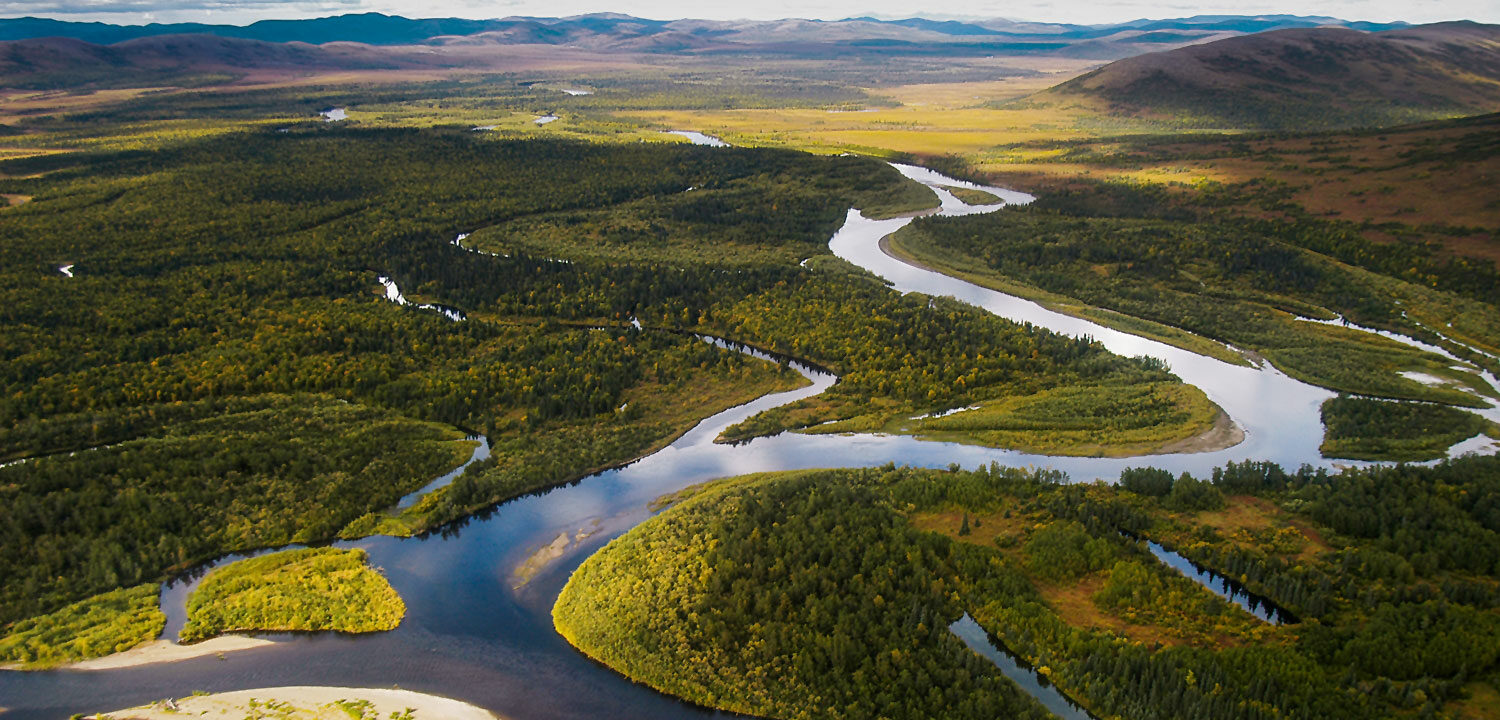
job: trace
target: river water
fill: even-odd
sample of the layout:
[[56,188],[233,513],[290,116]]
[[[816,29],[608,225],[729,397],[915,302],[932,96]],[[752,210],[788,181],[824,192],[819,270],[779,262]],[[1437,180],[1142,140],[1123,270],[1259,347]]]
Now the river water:
[[[1266,459],[1294,468],[1303,463],[1327,466],[1316,450],[1322,434],[1316,408],[1332,393],[1297,382],[1268,366],[1253,369],[1232,365],[1053,312],[1031,303],[896,261],[879,250],[879,240],[911,219],[870,220],[851,210],[845,225],[829,242],[834,253],[890,280],[900,291],[952,296],[1008,318],[1097,339],[1117,354],[1158,356],[1227,411],[1246,432],[1244,443],[1216,452],[1129,459],[1055,457],[881,435],[808,435],[788,433],[735,445],[712,443],[722,429],[770,408],[820,393],[836,382],[834,376],[795,362],[791,365],[811,382],[805,388],[769,395],[704,420],[667,447],[639,461],[542,493],[513,500],[445,531],[421,539],[371,538],[336,545],[365,548],[407,603],[408,616],[395,631],[360,636],[271,634],[274,645],[192,660],[107,671],[0,672],[0,707],[8,708],[7,720],[66,717],[72,713],[114,709],[201,690],[219,691],[283,685],[392,686],[449,696],[490,709],[507,718],[674,718],[716,715],[634,684],[573,650],[553,629],[549,610],[572,569],[604,544],[650,516],[649,502],[662,495],[705,480],[753,472],[824,467],[871,467],[889,462],[928,467],[996,463],[1056,467],[1078,480],[1114,479],[1124,467],[1146,465],[1204,474],[1230,460]],[[562,554],[522,585],[514,572],[533,553],[566,532],[570,539]],[[181,624],[181,605],[200,572],[163,587],[163,602],[174,630]],[[904,174],[928,185],[979,187],[916,167],[896,166]],[[1000,205],[974,208],[936,186],[944,215],[994,211]],[[1010,202],[1028,202],[1031,197],[998,188],[982,188]]]
[[966,613],[959,619],[950,624],[949,630],[975,652],[991,662],[1008,677],[1015,681],[1020,688],[1033,697],[1045,708],[1060,720],[1093,720],[1092,716],[1047,681],[1045,677],[1020,661],[1009,650],[1005,649],[976,621]]
[[680,136],[686,138],[693,144],[714,147],[729,147],[729,144],[718,138],[713,136],[694,131],[683,131],[676,130],[672,131],[665,131],[665,134],[671,134]]

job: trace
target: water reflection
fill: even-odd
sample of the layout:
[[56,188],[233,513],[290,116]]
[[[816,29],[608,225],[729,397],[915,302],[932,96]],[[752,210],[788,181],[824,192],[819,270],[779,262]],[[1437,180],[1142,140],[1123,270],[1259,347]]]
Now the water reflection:
[[960,619],[950,624],[949,630],[973,651],[991,662],[1009,679],[1034,698],[1047,710],[1062,720],[1094,720],[1093,716],[1053,686],[1048,679],[1005,648],[966,612]]
[[719,138],[694,131],[689,131],[675,130],[673,131],[665,131],[665,134],[671,134],[680,136],[689,140],[692,144],[713,147],[731,147],[728,143]]
[[457,468],[441,476],[419,489],[399,499],[394,508],[398,511],[406,509],[416,504],[421,498],[435,490],[449,485],[471,465],[476,462],[487,459],[490,455],[490,448],[488,439],[483,436],[471,434],[467,436],[466,440],[478,443],[469,458]]
[[1278,606],[1267,598],[1251,592],[1240,583],[1200,565],[1154,541],[1146,541],[1150,552],[1160,561],[1218,595],[1264,621],[1278,625],[1298,622],[1298,618],[1290,612]]

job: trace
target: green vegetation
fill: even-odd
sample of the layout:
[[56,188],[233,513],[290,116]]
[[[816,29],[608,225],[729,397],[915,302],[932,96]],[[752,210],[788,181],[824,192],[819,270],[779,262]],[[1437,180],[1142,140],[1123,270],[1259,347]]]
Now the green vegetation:
[[565,586],[553,613],[557,629],[576,647],[637,681],[697,703],[767,717],[1045,717],[1044,712],[945,630],[952,603],[942,580],[932,577],[951,561],[952,544],[910,529],[868,489],[836,481],[837,473],[807,472],[742,478],[708,488],[635,529],[586,561]]
[[1475,414],[1454,408],[1437,405],[1402,403],[1344,396],[1324,401],[1320,414],[1326,430],[1321,452],[1328,457],[1396,461],[1426,461],[1444,457],[1448,449],[1456,443],[1483,433],[1500,434],[1490,422]]
[[[1230,718],[1398,718],[1467,708],[1485,695],[1465,689],[1500,658],[1500,595],[1496,592],[1500,459],[1473,457],[1437,465],[1287,473],[1267,463],[1231,464],[1202,479],[1145,468],[1127,471],[1120,486],[1066,483],[1060,473],[999,468],[943,472],[892,468],[797,472],[730,479],[677,495],[673,505],[585,561],[564,589],[553,615],[563,635],[586,653],[643,683],[711,706],[778,717],[824,714],[898,717],[969,713],[927,706],[943,700],[928,690],[956,672],[963,682],[1000,682],[993,667],[980,671],[942,628],[965,612],[1099,717]],[[1276,626],[1259,621],[1158,562],[1131,536],[1156,539],[1296,613],[1304,622]],[[998,691],[971,690],[955,698],[1002,698]]]
[[[670,292],[648,269],[566,266],[527,258],[491,259],[446,244],[458,230],[561,205],[609,202],[753,170],[757,153],[671,146],[596,148],[565,143],[504,143],[465,133],[366,132],[310,128],[180,144],[164,151],[49,156],[10,162],[8,173],[45,175],[5,183],[32,188],[35,200],[7,214],[3,244],[3,348],[0,457],[33,459],[0,469],[0,488],[9,521],[0,526],[0,563],[6,563],[0,621],[20,619],[234,550],[329,537],[457,464],[469,453],[452,425],[480,429],[492,438],[494,457],[400,525],[404,533],[436,525],[500,499],[565,480],[656,448],[706,414],[801,380],[759,362],[674,335],[592,330],[546,321],[556,307],[619,326],[631,307]],[[409,293],[445,291],[445,277],[475,318],[460,324],[376,298],[373,269],[410,269],[398,278]],[[502,301],[526,310],[520,322],[487,321],[476,310]],[[706,270],[694,281],[671,276],[673,293],[693,293],[710,280]],[[583,289],[615,285],[612,297],[579,303]],[[74,279],[55,272],[61,261],[78,264]],[[622,169],[615,177],[599,172],[600,162]]]
[[[714,334],[743,340],[783,353],[808,358],[839,373],[841,382],[819,396],[767,411],[725,431],[725,439],[736,440],[791,428],[813,428],[818,432],[905,431],[972,443],[1048,449],[1069,453],[1136,452],[1197,434],[1210,424],[1216,409],[1198,392],[1184,388],[1156,361],[1113,356],[1092,340],[1068,338],[1035,327],[1018,325],[950,299],[896,294],[878,282],[860,282],[844,273],[813,271],[737,302],[714,307],[700,319],[700,327]],[[989,424],[967,428],[915,425],[908,421],[913,415],[1001,400]],[[1109,434],[1127,428],[1098,413],[1109,402],[1151,408],[1134,433]]]
[[179,635],[182,642],[190,643],[228,632],[251,631],[333,631],[355,633],[386,631],[398,626],[405,613],[405,604],[381,574],[367,565],[367,552],[356,549],[311,548],[281,552],[236,562],[209,572],[187,600],[188,621]]
[[961,201],[969,205],[990,205],[1000,202],[1000,198],[988,192],[974,189],[954,186],[945,186],[945,188]]
[[[724,434],[736,440],[796,427],[811,432],[883,431],[1056,454],[1119,455],[1167,449],[1213,425],[1218,409],[1157,364],[1005,321],[947,299],[900,295],[828,253],[825,241],[850,206],[879,217],[931,207],[933,195],[871,159],[689,146],[659,131],[686,126],[757,144],[919,161],[972,180],[998,168],[1069,167],[1034,206],[983,217],[918,220],[894,244],[902,255],[1081,316],[1241,365],[1260,354],[1293,376],[1348,393],[1474,406],[1487,391],[1471,369],[1369,334],[1295,319],[1334,317],[1409,334],[1500,372],[1500,277],[1494,270],[1494,201],[1483,178],[1498,156],[1494,118],[1336,135],[1097,136],[1162,129],[1232,110],[1213,97],[1165,122],[1028,106],[940,107],[915,98],[948,89],[887,89],[911,108],[856,88],[962,76],[993,81],[994,67],[877,57],[766,71],[764,57],[588,76],[586,97],[504,74],[426,82],[105,93],[58,113],[11,106],[0,130],[0,436],[0,483],[0,661],[45,665],[120,650],[159,633],[153,579],[226,552],[318,539],[427,532],[490,505],[652,452],[712,412],[800,382],[796,375],[682,335],[703,331],[815,361],[843,377],[829,393],[755,416]],[[1050,472],[826,471],[748,478],[700,489],[583,565],[558,604],[557,621],[570,641],[635,678],[705,704],[778,717],[1034,717],[1041,711],[943,629],[964,611],[1101,717],[1248,718],[1485,717],[1500,703],[1495,460],[1475,459],[1435,467],[1315,472],[1244,463],[1203,479],[1144,468],[1125,472],[1120,487],[1061,486]],[[400,600],[354,550],[277,555],[224,568],[195,597],[192,636],[256,628],[375,630],[400,622]],[[1453,407],[1341,397],[1325,406],[1328,455],[1423,460],[1489,425]],[[1163,566],[1124,533],[1161,542],[1296,612],[1303,624],[1269,627]],[[469,456],[466,430],[487,435],[493,456],[399,515],[391,503]],[[374,277],[388,273],[411,298],[462,309],[466,322],[383,301]],[[1343,120],[1343,109],[1314,105],[1252,120]],[[328,106],[350,106],[346,123],[302,122]],[[994,203],[992,194],[949,188],[965,203]],[[1452,380],[1434,387],[1401,377],[1405,370]]]
[[[7,511],[0,565],[7,579],[2,592],[6,617],[16,617],[42,611],[63,599],[157,579],[164,570],[184,568],[230,549],[252,548],[327,537],[369,509],[384,507],[467,458],[470,449],[453,430],[408,419],[389,411],[340,402],[325,396],[262,395],[253,397],[138,406],[119,414],[72,413],[21,425],[6,436],[20,441],[82,444],[80,451],[39,457],[0,470],[0,490]],[[105,446],[93,447],[95,429]]]
[[1024,567],[1029,574],[1039,579],[1056,582],[1076,579],[1091,572],[1096,572],[1110,567],[1117,553],[1109,540],[1092,537],[1079,522],[1069,520],[1045,525],[1032,533],[1023,545]]
[[166,621],[158,606],[158,585],[148,584],[111,591],[67,605],[53,612],[13,623],[5,627],[0,638],[0,663],[14,663],[30,668],[43,668],[63,663],[103,656],[129,649],[156,638],[162,631]]
[[1217,510],[1225,507],[1225,500],[1221,491],[1214,485],[1197,479],[1186,472],[1175,478],[1169,472],[1155,468],[1128,468],[1121,473],[1119,480],[1120,487],[1135,494],[1159,498],[1163,507],[1175,511]]
[[1226,344],[1165,324],[1082,303],[1073,298],[1046,291],[1002,276],[969,263],[963,267],[953,264],[947,259],[938,259],[945,253],[932,247],[906,231],[901,231],[887,239],[882,248],[893,256],[920,267],[928,267],[969,282],[1034,301],[1056,311],[1084,318],[1103,325],[1168,344],[1229,363],[1248,367],[1253,365],[1246,355]]
[[[1385,397],[1477,406],[1485,401],[1456,388],[1427,386],[1397,374],[1405,369],[1441,374],[1480,392],[1492,393],[1476,375],[1451,368],[1445,359],[1365,332],[1298,320],[1298,315],[1328,319],[1331,310],[1360,323],[1389,328],[1421,337],[1427,334],[1402,316],[1403,304],[1425,308],[1435,293],[1339,263],[1304,248],[1315,244],[1281,226],[1229,222],[1209,223],[1164,205],[1156,194],[1102,188],[1040,200],[1035,206],[976,216],[920,219],[896,235],[893,243],[920,260],[944,268],[962,268],[988,285],[1017,284],[1092,305],[1256,351],[1290,375],[1331,389]],[[1163,341],[1174,342],[1173,336],[1155,333]],[[1114,326],[1109,317],[1092,318]]]
[[[904,424],[903,430],[932,439],[956,439],[1047,454],[1123,456],[1157,451],[1169,443],[1191,437],[1211,428],[1222,413],[1199,389],[1177,383],[1162,382],[1088,386],[1084,385],[1045,390],[1034,395],[1006,398],[974,409]],[[837,423],[817,429],[823,431],[839,428]]]
[[[843,375],[834,390],[804,404],[753,419],[746,425],[761,433],[834,419],[873,427],[949,406],[1039,396],[997,441],[1100,452],[1103,426],[1069,437],[1095,409],[1077,403],[1080,389],[1109,388],[1109,401],[1155,407],[1131,442],[1153,443],[1196,433],[1208,406],[1156,364],[1111,356],[1098,345],[1016,325],[952,301],[900,295],[828,256],[825,243],[851,206],[911,209],[932,203],[931,194],[875,160],[753,149],[506,139],[460,129],[366,129],[303,123],[284,128],[148,143],[135,150],[38,155],[5,161],[0,188],[35,198],[8,211],[0,235],[1,457],[27,460],[0,469],[0,498],[16,521],[0,526],[0,565],[11,579],[0,592],[0,622],[29,617],[113,588],[144,582],[226,552],[334,537],[420,533],[507,499],[650,453],[710,413],[803,382],[796,374],[664,329],[705,331],[819,362]],[[395,500],[464,460],[471,448],[454,428],[470,428],[490,438],[491,457],[397,516],[386,511]],[[467,314],[464,322],[382,300],[375,277],[389,272],[413,300],[450,304]],[[1046,427],[1050,411],[1067,432]]]
[[1500,301],[1494,228],[1500,225],[1492,195],[1472,178],[1492,175],[1500,161],[1495,131],[1500,114],[1400,127],[1298,134],[1182,134],[1039,141],[1008,145],[971,162],[1027,180],[1011,180],[1037,189],[1042,205],[1066,215],[1188,221],[1222,226],[1221,236],[1262,235],[1386,277],[1363,276],[1360,283],[1373,285],[1386,300],[1405,312],[1343,313],[1362,324],[1380,326],[1422,339],[1494,371],[1500,331],[1493,305]]
[[927,188],[915,183],[894,184],[884,173],[872,173],[868,162],[777,155],[782,162],[766,162],[738,177],[679,187],[667,192],[609,206],[530,215],[486,228],[466,240],[467,244],[488,252],[586,260],[726,266],[794,265],[811,254],[826,254],[827,240],[845,219],[827,197],[834,194],[873,217],[934,206],[937,200]]

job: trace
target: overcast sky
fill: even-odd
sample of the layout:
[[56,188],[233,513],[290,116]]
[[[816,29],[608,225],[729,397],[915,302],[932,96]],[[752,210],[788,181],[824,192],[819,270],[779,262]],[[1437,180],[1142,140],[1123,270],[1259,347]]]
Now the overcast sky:
[[129,24],[184,21],[242,24],[261,19],[314,17],[352,12],[376,11],[415,17],[441,17],[497,18],[512,15],[561,16],[594,12],[620,12],[647,18],[769,19],[790,17],[835,19],[853,16],[956,18],[1006,17],[1011,19],[1092,24],[1148,18],[1180,17],[1201,14],[1251,14],[1278,13],[1331,16],[1351,20],[1429,22],[1462,18],[1500,24],[1500,0],[1205,0],[1200,4],[1176,0],[1037,0],[1026,4],[1000,3],[989,0],[945,0],[939,12],[924,11],[909,0],[759,0],[753,3],[705,3],[700,0],[314,0],[306,2],[285,2],[274,0],[0,0],[0,18],[28,15]]

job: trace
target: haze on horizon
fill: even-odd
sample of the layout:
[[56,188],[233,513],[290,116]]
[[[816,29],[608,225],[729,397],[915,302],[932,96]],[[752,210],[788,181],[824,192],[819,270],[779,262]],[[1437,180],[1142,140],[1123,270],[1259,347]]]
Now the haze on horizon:
[[1500,23],[1500,3],[1493,0],[1320,0],[1316,5],[1290,0],[1212,0],[1199,5],[1175,0],[1165,3],[1142,0],[1095,0],[1088,2],[1041,0],[1022,6],[1002,6],[982,0],[950,0],[939,11],[917,10],[903,0],[766,0],[751,6],[735,4],[716,5],[684,0],[323,0],[308,2],[281,2],[277,0],[11,0],[0,3],[0,17],[39,16],[64,20],[135,24],[158,22],[197,22],[241,25],[263,19],[292,19],[374,11],[415,18],[432,17],[496,18],[516,15],[554,17],[601,12],[614,12],[655,19],[768,20],[785,18],[834,19],[863,16],[893,19],[917,16],[934,19],[965,19],[1002,18],[1027,21],[1097,24],[1198,15],[1288,14],[1332,17],[1354,21],[1425,23],[1452,20]]

